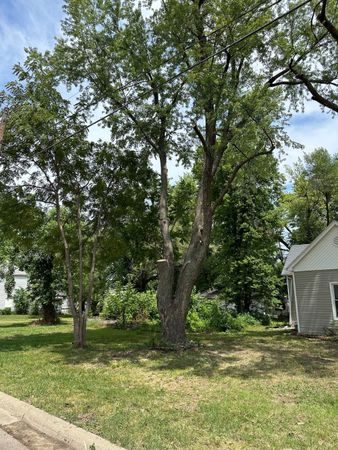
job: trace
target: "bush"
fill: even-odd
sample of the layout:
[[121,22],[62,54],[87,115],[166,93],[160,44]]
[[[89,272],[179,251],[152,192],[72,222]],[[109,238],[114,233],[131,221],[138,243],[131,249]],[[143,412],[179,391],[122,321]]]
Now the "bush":
[[207,299],[196,293],[193,293],[191,307],[187,317],[187,327],[192,331],[203,331],[207,330],[226,331],[240,331],[251,325],[254,325],[260,323],[254,317],[247,313],[245,314],[236,314],[231,304],[229,304],[223,300],[216,298],[211,300]]
[[209,328],[208,327],[209,322],[206,320],[201,318],[196,310],[190,310],[187,317],[187,326],[191,331],[196,332],[204,331]]
[[116,320],[119,325],[124,326],[137,322],[144,322],[147,320],[158,320],[159,318],[156,303],[156,295],[155,291],[148,291],[140,293],[134,289],[131,283],[128,283],[125,287],[120,284],[116,284],[115,290],[107,292],[102,301],[102,307],[101,318]]
[[193,291],[191,298],[191,306],[187,318],[187,328],[192,331],[195,332],[208,330],[210,327],[210,322],[212,314],[212,310],[214,301],[212,300],[206,299],[199,294]]
[[254,325],[260,323],[254,317],[247,313],[241,314],[233,315],[228,311],[224,305],[215,303],[214,308],[213,307],[211,323],[214,329],[222,331],[241,331],[251,325]]
[[11,309],[10,307],[6,307],[2,309],[0,309],[0,315],[11,315],[12,313]]
[[14,293],[13,298],[14,307],[16,314],[28,314],[29,310],[29,301],[28,294],[26,290],[22,288],[18,288],[20,289],[16,289]]
[[39,300],[30,300],[29,314],[34,316],[38,316],[40,313],[41,308],[39,302]]

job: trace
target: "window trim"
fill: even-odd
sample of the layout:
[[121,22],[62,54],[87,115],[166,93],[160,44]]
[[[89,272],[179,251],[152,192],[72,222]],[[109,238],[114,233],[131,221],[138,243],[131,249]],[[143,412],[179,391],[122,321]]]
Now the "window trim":
[[330,287],[331,299],[333,315],[333,320],[338,320],[338,309],[336,306],[336,301],[338,301],[338,299],[335,298],[334,287],[336,285],[338,285],[338,281],[334,282],[330,282]]

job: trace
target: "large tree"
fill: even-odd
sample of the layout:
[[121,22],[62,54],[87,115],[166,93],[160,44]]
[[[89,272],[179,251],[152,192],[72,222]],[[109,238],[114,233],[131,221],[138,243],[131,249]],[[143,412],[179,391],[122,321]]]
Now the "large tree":
[[[183,1],[173,0],[163,2],[157,10],[145,15],[133,1],[116,2],[110,1],[67,0],[65,5],[66,17],[63,23],[64,38],[60,40],[54,58],[57,69],[69,84],[87,83],[80,102],[81,107],[102,101],[109,115],[106,119],[106,125],[119,129],[125,143],[136,143],[143,152],[159,159],[161,178],[159,213],[159,221],[163,244],[162,258],[158,262],[158,303],[164,340],[173,344],[186,344],[185,322],[190,302],[190,295],[208,251],[214,214],[239,173],[255,158],[268,157],[283,139],[280,125],[282,110],[278,92],[268,90],[260,73],[258,52],[264,49],[264,42],[269,39],[269,33],[261,35],[255,34],[237,46],[235,41],[272,18],[272,10],[259,8],[255,2]],[[170,227],[168,197],[168,160],[171,156],[186,164],[194,160],[199,166],[199,184],[189,241],[179,262],[175,257]],[[215,51],[230,45],[234,47],[212,56]],[[221,32],[213,33],[215,27],[223,27]],[[251,12],[245,14],[246,7]]]

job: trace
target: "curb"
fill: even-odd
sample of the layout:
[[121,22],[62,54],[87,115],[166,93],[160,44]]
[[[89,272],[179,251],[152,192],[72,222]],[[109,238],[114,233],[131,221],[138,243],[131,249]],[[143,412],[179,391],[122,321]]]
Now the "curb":
[[53,438],[63,442],[75,450],[126,450],[121,447],[117,446],[102,438],[92,433],[82,429],[50,414],[4,393],[0,392],[0,408],[6,412],[9,420],[14,421],[22,420],[35,429]]

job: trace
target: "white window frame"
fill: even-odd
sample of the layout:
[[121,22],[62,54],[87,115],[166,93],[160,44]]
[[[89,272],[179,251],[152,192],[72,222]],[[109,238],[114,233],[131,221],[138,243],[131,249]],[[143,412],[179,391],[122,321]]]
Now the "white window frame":
[[338,308],[336,308],[336,300],[334,290],[334,286],[337,285],[338,285],[338,281],[336,282],[330,282],[330,289],[332,306],[333,316],[333,320],[338,320]]

